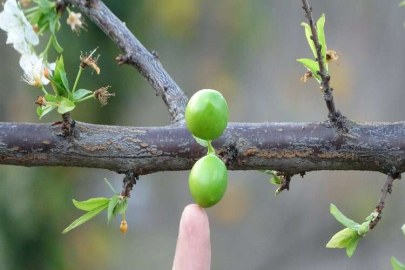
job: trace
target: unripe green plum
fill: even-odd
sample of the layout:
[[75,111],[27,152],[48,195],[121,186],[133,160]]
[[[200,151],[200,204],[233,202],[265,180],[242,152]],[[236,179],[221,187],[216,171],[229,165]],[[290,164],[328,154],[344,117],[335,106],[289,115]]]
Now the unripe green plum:
[[222,198],[225,193],[227,186],[227,169],[225,165],[221,159],[214,155],[207,155],[196,162],[193,167],[190,173],[189,178],[189,185],[190,191],[194,199],[199,206],[206,208],[210,207],[218,203]]
[[195,93],[190,99],[186,108],[185,118],[188,129],[193,135],[201,139],[208,140],[212,140],[220,137],[226,128],[228,121],[228,106],[222,94],[215,90],[208,89],[204,89]]

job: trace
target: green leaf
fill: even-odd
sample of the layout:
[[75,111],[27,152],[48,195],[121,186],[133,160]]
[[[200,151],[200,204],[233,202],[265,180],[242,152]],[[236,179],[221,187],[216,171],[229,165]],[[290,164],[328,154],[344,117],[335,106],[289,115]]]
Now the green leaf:
[[301,58],[303,59],[297,59],[296,61],[302,64],[309,70],[313,73],[312,74],[320,83],[321,79],[318,73],[319,69],[319,63],[311,59],[305,58]]
[[73,98],[74,100],[78,100],[88,95],[88,94],[92,94],[94,92],[84,89],[79,89],[73,93]]
[[352,238],[358,236],[358,232],[348,228],[345,228],[334,235],[327,244],[326,247],[329,248],[344,248],[348,245]]
[[70,92],[70,90],[68,80],[66,74],[66,72],[62,71],[61,70],[60,74],[62,82],[63,85],[65,89],[69,92]]
[[122,206],[120,207],[118,212],[120,213],[118,214],[122,214],[126,212],[128,207],[128,200],[125,198],[121,203],[120,205]]
[[372,221],[367,221],[363,223],[362,223],[357,231],[360,236],[365,236],[370,229],[370,222]]
[[281,181],[279,177],[275,176],[274,177],[270,179],[270,183],[274,185],[280,185],[281,183]]
[[349,228],[356,231],[360,228],[360,224],[357,223],[352,220],[348,219],[344,214],[340,212],[338,208],[333,204],[331,204],[330,207],[330,212],[336,219],[339,222],[348,228]]
[[315,59],[317,58],[317,53],[315,45],[312,39],[311,40],[312,32],[310,26],[306,23],[302,22],[304,23],[301,23],[301,26],[303,26],[305,30],[305,33],[307,41],[310,47]]
[[73,199],[73,203],[75,206],[77,208],[84,211],[91,211],[101,206],[109,204],[110,200],[109,198],[94,198],[84,201],[77,201]]
[[62,54],[59,59],[56,60],[56,64],[54,73],[53,77],[57,84],[63,85],[63,83],[61,77],[61,72],[65,72],[66,73],[64,66],[64,62]]
[[393,270],[405,270],[405,265],[399,262],[395,257],[391,257],[391,264],[393,268]]
[[60,105],[58,109],[58,113],[63,114],[71,111],[75,108],[75,104],[69,100],[64,98],[60,104]]
[[349,258],[351,258],[355,251],[357,247],[359,240],[361,237],[361,236],[357,234],[358,235],[353,236],[347,244],[346,247],[346,253]]
[[405,0],[403,1],[399,4],[399,7],[401,7],[405,6]]
[[327,70],[328,70],[328,66],[326,60],[326,54],[327,50],[326,41],[324,30],[325,22],[325,14],[321,14],[323,15],[318,19],[317,24],[317,29],[318,39],[321,46],[321,51],[324,64]]
[[108,185],[113,192],[114,194],[118,194],[118,193],[114,188],[110,182],[105,178],[104,179],[105,183]]
[[66,94],[68,93],[64,87],[63,88],[62,84],[58,83],[52,75],[49,75],[48,78],[51,83],[53,89],[56,95],[60,97],[65,97],[69,96]]
[[96,216],[106,209],[108,207],[107,203],[106,205],[103,205],[93,210],[88,212],[76,220],[65,229],[62,233],[64,234],[77,227],[88,221]]
[[44,116],[54,110],[56,107],[48,105],[46,106],[38,107],[37,110],[37,114],[39,115],[39,119],[41,120],[43,116]]
[[113,212],[119,202],[119,200],[120,200],[118,195],[114,195],[110,200],[110,201],[108,205],[108,221],[107,223],[108,225],[111,220],[113,216]]
[[48,102],[58,103],[58,101],[56,97],[56,96],[49,94],[47,95],[45,95],[45,100]]
[[401,228],[404,234],[405,234],[405,223]]
[[54,34],[52,37],[52,43],[55,49],[58,53],[62,53],[64,50],[61,46],[57,40],[56,36]]
[[194,138],[198,144],[204,147],[208,147],[208,145],[207,141],[199,138],[193,135]]

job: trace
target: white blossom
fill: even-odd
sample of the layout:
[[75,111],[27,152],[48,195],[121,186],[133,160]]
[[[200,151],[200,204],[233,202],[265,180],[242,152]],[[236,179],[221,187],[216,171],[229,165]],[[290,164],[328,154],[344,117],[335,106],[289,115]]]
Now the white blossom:
[[0,14],[0,29],[1,29],[7,32],[7,44],[13,44],[14,49],[16,49],[19,53],[24,54],[31,54],[32,46],[39,44],[39,39],[37,35],[28,21],[24,14],[19,8],[17,4],[16,0],[7,0],[4,6],[4,10]]
[[30,55],[22,55],[20,62],[21,67],[24,71],[24,75],[22,79],[29,84],[35,86],[39,88],[43,85],[47,85],[49,82],[44,73],[46,68],[50,72],[55,69],[55,63],[46,63],[42,58],[38,58],[37,54],[32,54]]

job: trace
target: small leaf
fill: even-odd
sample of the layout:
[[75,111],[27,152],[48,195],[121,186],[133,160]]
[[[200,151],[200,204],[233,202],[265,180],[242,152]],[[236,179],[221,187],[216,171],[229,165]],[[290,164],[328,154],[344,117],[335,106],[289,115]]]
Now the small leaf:
[[310,26],[306,23],[302,22],[304,23],[301,23],[301,26],[303,26],[305,30],[305,33],[307,41],[310,47],[315,59],[317,58],[317,52],[315,46],[315,45],[312,39],[311,40],[312,32]]
[[52,37],[52,43],[55,49],[58,53],[62,53],[64,50],[61,46],[57,40],[56,36],[54,34]]
[[48,102],[52,102],[56,103],[58,102],[57,98],[53,95],[47,94],[49,95],[45,95],[45,100]]
[[346,253],[349,258],[351,258],[355,251],[357,247],[359,240],[361,237],[361,236],[357,234],[358,235],[353,236],[347,244],[346,249]]
[[128,207],[128,201],[126,198],[122,201],[121,206],[119,210],[119,213],[122,214],[126,212]]
[[37,114],[39,115],[39,119],[41,120],[43,116],[44,116],[54,110],[56,107],[48,105],[47,106],[39,107],[37,109]]
[[340,212],[338,208],[333,204],[331,204],[330,207],[330,212],[336,219],[339,222],[348,228],[349,228],[356,231],[360,228],[360,224],[357,223],[352,220],[348,219],[344,214]]
[[318,73],[319,69],[319,63],[311,59],[305,58],[301,58],[303,59],[297,59],[296,61],[303,64],[306,68],[312,72],[312,74],[320,83],[321,79]]
[[193,135],[193,136],[197,143],[204,147],[208,147],[208,145],[207,141],[199,138]]
[[110,200],[109,198],[93,198],[86,201],[77,201],[73,199],[72,201],[76,208],[77,208],[84,211],[91,211],[101,206],[109,204]]
[[325,14],[321,14],[323,15],[318,19],[317,24],[317,29],[318,39],[321,46],[321,52],[324,64],[324,65],[328,70],[327,66],[328,67],[326,60],[326,54],[327,50],[326,41],[324,30],[325,22]]
[[279,177],[275,176],[274,177],[270,179],[270,183],[274,185],[280,185],[281,183],[281,181]]
[[114,194],[118,194],[118,193],[114,188],[110,182],[105,178],[104,179],[105,183],[108,185],[113,192]]
[[75,104],[69,100],[67,99],[63,99],[58,109],[58,113],[63,114],[71,111],[75,108]]
[[56,60],[56,64],[54,73],[53,77],[56,83],[57,83],[62,86],[63,84],[61,77],[61,72],[65,72],[66,73],[64,66],[64,62],[62,54],[59,59]]
[[65,89],[69,92],[70,92],[69,87],[68,80],[66,74],[66,72],[62,71],[60,72],[62,83]]
[[118,195],[114,195],[110,200],[109,204],[108,205],[108,223],[107,223],[108,225],[111,220],[113,216],[113,212],[119,202],[119,197]]
[[401,228],[404,234],[405,234],[405,223]]
[[64,234],[77,227],[88,221],[93,218],[99,214],[109,206],[107,205],[103,205],[93,210],[88,212],[82,216],[80,217],[67,227],[62,233]]
[[345,228],[334,235],[327,244],[326,247],[329,248],[345,248],[351,240],[351,238],[356,236],[357,235],[358,235],[357,231],[347,228]]
[[67,97],[67,93],[66,89],[61,85],[63,84],[59,84],[52,75],[49,75],[48,78],[51,83],[53,89],[56,95],[60,97]]
[[88,95],[88,94],[92,94],[94,92],[84,89],[79,89],[73,93],[73,98],[74,100],[78,100]]
[[395,257],[391,257],[391,264],[393,268],[393,270],[405,270],[405,265],[399,262]]
[[360,236],[365,236],[370,229],[370,222],[372,221],[367,221],[363,223],[362,223],[357,231]]

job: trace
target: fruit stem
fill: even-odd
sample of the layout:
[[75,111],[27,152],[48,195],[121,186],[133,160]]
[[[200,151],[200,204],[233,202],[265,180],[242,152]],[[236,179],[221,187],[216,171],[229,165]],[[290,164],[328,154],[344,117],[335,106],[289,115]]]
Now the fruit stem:
[[212,145],[211,143],[212,142],[208,140],[207,143],[208,151],[207,155],[213,154],[214,156],[215,154],[215,150]]

